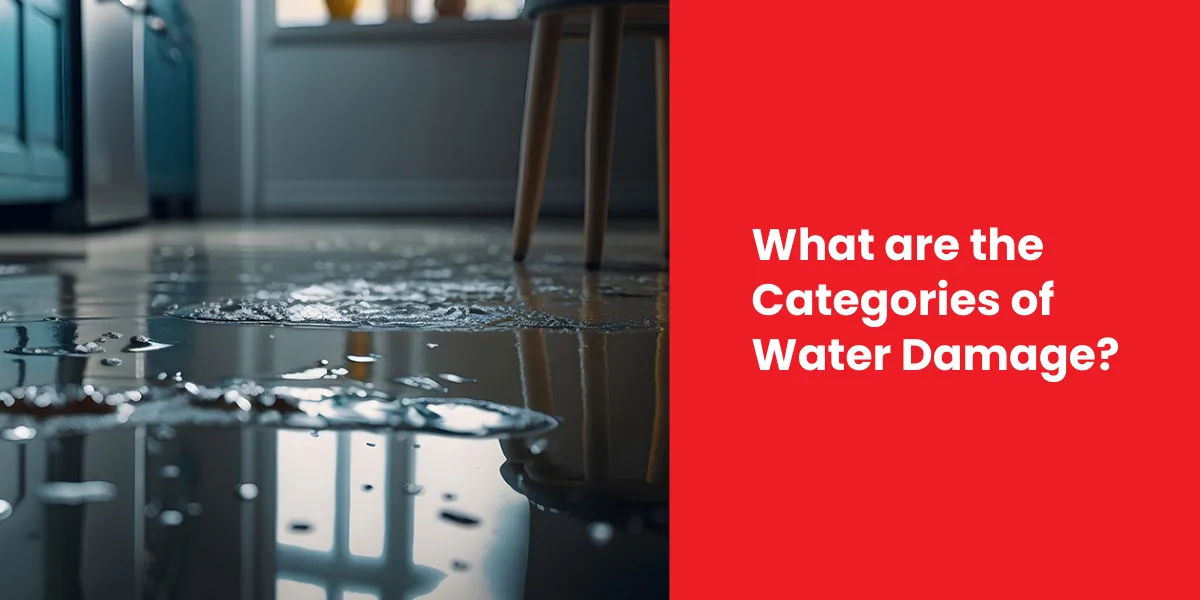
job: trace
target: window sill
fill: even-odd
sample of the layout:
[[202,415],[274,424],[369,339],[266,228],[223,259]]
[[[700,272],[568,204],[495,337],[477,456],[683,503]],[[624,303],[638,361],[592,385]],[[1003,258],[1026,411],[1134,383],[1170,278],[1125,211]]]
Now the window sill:
[[532,32],[532,23],[524,20],[445,20],[426,23],[417,23],[409,21],[391,21],[375,24],[356,24],[348,22],[332,22],[325,25],[293,27],[277,27],[269,38],[273,45],[306,45],[318,43],[397,43],[431,41],[491,41],[499,39],[517,39],[528,40]]

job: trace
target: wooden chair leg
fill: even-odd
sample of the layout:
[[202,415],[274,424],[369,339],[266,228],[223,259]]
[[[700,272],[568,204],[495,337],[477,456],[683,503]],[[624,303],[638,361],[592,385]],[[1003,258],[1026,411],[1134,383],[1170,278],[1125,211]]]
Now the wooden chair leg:
[[658,169],[658,191],[659,225],[661,244],[664,257],[669,256],[669,42],[666,36],[656,38],[656,70]]
[[611,179],[613,145],[615,133],[616,101],[624,15],[624,7],[618,5],[593,8],[590,41],[590,67],[586,159],[585,265],[590,269],[599,269],[602,257]]
[[549,13],[538,18],[535,23],[531,51],[524,113],[517,197],[514,221],[514,238],[513,259],[519,261],[523,260],[528,251],[543,195],[558,82],[559,62],[564,16],[559,13]]

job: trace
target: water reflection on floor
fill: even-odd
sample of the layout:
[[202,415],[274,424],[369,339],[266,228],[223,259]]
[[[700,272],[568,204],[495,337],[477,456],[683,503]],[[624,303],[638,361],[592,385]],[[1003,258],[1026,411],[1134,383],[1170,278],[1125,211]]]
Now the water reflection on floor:
[[[607,252],[613,268],[592,276],[580,268],[577,230],[541,230],[527,268],[516,268],[506,259],[507,235],[501,228],[383,227],[348,224],[336,226],[150,228],[84,238],[0,238],[0,351],[0,387],[90,385],[123,390],[176,377],[207,386],[232,378],[270,379],[326,361],[347,379],[397,397],[463,397],[532,409],[558,417],[560,426],[547,433],[501,440],[438,436],[418,432],[281,430],[264,427],[137,426],[56,438],[34,424],[0,441],[0,598],[382,599],[387,598],[666,598],[667,538],[667,286],[653,231],[613,231]],[[165,344],[140,353],[136,335]],[[52,482],[84,482],[84,487],[47,486]]]

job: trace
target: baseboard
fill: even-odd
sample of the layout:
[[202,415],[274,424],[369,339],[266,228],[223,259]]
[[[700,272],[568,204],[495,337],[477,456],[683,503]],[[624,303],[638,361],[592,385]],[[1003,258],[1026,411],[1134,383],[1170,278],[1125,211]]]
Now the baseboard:
[[[278,180],[266,182],[258,212],[262,216],[412,216],[511,216],[515,203],[516,183],[511,181],[384,181]],[[617,216],[654,216],[657,211],[656,182],[614,182],[611,193],[610,214]],[[547,182],[541,211],[544,216],[582,216],[584,190],[582,182]]]

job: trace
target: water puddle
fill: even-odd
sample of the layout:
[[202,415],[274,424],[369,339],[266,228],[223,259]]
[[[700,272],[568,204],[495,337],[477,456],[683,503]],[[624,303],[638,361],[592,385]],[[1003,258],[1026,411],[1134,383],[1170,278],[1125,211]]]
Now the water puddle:
[[343,430],[415,431],[461,437],[507,437],[541,433],[557,426],[556,418],[526,409],[471,398],[400,398],[357,382],[335,383],[322,378],[314,381],[273,381],[232,380],[218,387],[204,387],[186,381],[114,393],[94,386],[30,387],[0,391],[0,429],[6,439],[20,441],[37,435],[58,436],[137,426],[166,427],[238,427],[257,426],[318,431],[330,429]]
[[[519,300],[513,286],[506,278],[439,278],[446,273],[424,271],[415,279],[391,283],[381,283],[358,279],[327,282],[313,285],[261,290],[245,297],[198,304],[171,310],[165,314],[179,318],[210,323],[395,330],[410,329],[454,331],[494,331],[524,329],[590,329],[615,330],[654,327],[654,319],[620,319],[583,321],[572,316],[557,315],[527,306]],[[542,289],[541,305],[577,301],[577,297],[566,294],[571,288],[556,286]]]

